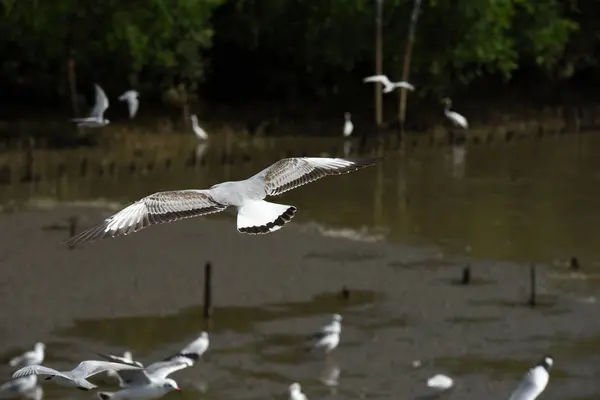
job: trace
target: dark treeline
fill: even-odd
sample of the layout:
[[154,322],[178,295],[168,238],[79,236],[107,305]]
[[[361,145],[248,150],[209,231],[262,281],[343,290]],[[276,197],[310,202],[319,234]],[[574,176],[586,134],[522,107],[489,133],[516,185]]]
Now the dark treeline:
[[[362,78],[374,72],[374,44],[376,0],[154,0],[134,1],[110,0],[1,0],[0,39],[0,99],[5,105],[26,104],[32,107],[49,103],[67,108],[70,103],[67,70],[70,59],[75,67],[78,92],[92,93],[94,81],[100,83],[107,92],[119,93],[131,87],[139,90],[144,98],[159,101],[168,89],[181,83],[201,97],[222,104],[250,104],[254,102],[307,103],[319,102],[344,103],[350,97],[360,97],[366,105],[372,102],[373,86],[362,84]],[[520,94],[527,93],[539,100],[563,100],[564,93],[586,93],[600,82],[600,73],[597,66],[600,55],[600,3],[588,0],[423,0],[412,58],[410,81],[419,88],[410,101],[424,101],[445,96],[490,96],[490,91],[514,90]],[[383,72],[400,79],[413,0],[383,0]]]

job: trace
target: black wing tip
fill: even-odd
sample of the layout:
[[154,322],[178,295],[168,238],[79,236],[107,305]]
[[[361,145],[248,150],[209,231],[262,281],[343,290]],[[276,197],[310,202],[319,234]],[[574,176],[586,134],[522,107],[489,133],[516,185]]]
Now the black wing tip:
[[382,162],[387,158],[384,157],[374,157],[370,158],[366,158],[354,159],[348,160],[355,163],[355,165],[360,166],[370,166],[375,165]]
[[238,228],[238,232],[251,235],[262,235],[274,232],[282,228],[293,219],[298,209],[294,206],[290,206],[287,210],[275,219],[275,220],[263,225],[247,226],[249,227]]

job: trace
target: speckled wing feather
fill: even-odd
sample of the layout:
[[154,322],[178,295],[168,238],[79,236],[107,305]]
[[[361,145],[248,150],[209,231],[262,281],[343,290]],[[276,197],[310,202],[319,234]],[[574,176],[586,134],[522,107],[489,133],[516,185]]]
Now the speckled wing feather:
[[67,379],[72,379],[70,377],[57,370],[40,365],[30,365],[32,366],[27,366],[20,369],[16,371],[12,374],[12,378],[15,379],[31,375],[43,375],[60,376]]
[[209,190],[182,190],[158,192],[148,196],[134,203],[108,218],[101,223],[81,233],[66,241],[66,245],[73,245],[105,238],[121,236],[136,232],[149,226],[176,221],[182,219],[200,216],[223,211],[228,206],[217,202],[211,197]]
[[308,183],[312,182],[329,175],[338,175],[350,173],[359,169],[377,164],[383,158],[358,159],[354,160],[339,158],[287,158],[279,161],[260,173],[265,182],[266,190],[267,194],[272,196],[278,195]]

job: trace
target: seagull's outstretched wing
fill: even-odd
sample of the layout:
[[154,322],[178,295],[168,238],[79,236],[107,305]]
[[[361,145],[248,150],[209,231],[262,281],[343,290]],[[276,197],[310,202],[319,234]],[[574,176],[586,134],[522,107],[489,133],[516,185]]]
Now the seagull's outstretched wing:
[[397,87],[406,88],[407,90],[414,91],[415,89],[413,85],[409,83],[404,81],[402,81],[394,83],[394,86]]
[[67,379],[71,379],[72,378],[66,375],[61,372],[51,368],[40,365],[33,365],[24,367],[16,371],[12,374],[12,378],[15,379],[31,375],[45,375],[60,376]]
[[[175,360],[157,362],[152,364],[145,369],[145,374],[149,376],[153,379],[164,379],[175,371],[189,367],[193,365],[192,361],[185,359],[173,359]],[[120,375],[125,381],[123,374]]]
[[109,102],[107,97],[105,93],[101,87],[97,84],[95,84],[96,94],[96,100],[95,105],[91,113],[91,117],[94,117],[98,119],[103,119],[103,115],[106,110],[109,106]]
[[308,183],[312,182],[329,175],[339,175],[349,173],[359,169],[377,164],[383,158],[358,159],[354,160],[339,158],[286,158],[277,162],[250,179],[260,179],[264,180],[266,191],[268,195],[273,196],[278,195]]
[[136,114],[139,107],[139,99],[133,96],[128,99],[128,103],[129,113],[130,118],[134,118]]
[[97,352],[96,354],[101,357],[111,362],[119,363],[138,366],[139,367],[143,367],[143,365],[140,361],[131,360],[125,357],[109,354],[101,353]]
[[105,361],[90,360],[86,361],[83,361],[72,371],[73,375],[81,376],[85,378],[95,375],[99,373],[111,370],[113,371],[130,370],[142,370],[141,367],[129,364],[117,363]]
[[136,232],[149,226],[176,221],[181,219],[195,217],[222,211],[228,207],[217,202],[210,196],[210,190],[182,190],[158,192],[148,196],[134,203],[108,218],[101,223],[71,238],[64,243],[70,245],[87,242],[108,237],[121,236]]
[[389,79],[386,75],[376,75],[368,77],[367,77],[363,79],[363,82],[379,82],[383,84],[384,86],[388,86],[391,85],[391,81]]

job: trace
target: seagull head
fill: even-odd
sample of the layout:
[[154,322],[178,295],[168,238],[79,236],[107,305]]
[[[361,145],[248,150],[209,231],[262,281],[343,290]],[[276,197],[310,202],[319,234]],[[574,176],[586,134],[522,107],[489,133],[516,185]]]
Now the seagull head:
[[109,124],[110,121],[108,119],[104,119],[103,122],[105,124]]
[[445,97],[442,99],[442,103],[445,105],[450,107],[452,103],[452,101],[449,97]]
[[209,335],[206,331],[202,331],[204,332],[201,332],[200,336],[203,340],[204,339],[208,340],[209,336]]
[[554,360],[553,359],[551,356],[545,355],[547,356],[544,356],[539,365],[543,366],[546,370],[549,370],[553,365]]
[[333,314],[332,316],[332,320],[336,322],[341,322],[342,320],[342,316],[339,314]]
[[295,382],[297,383],[292,383],[289,387],[289,392],[292,393],[298,393],[301,391],[301,387],[299,383]]
[[39,342],[35,344],[34,349],[38,351],[41,351],[45,349],[45,344],[41,342]]
[[169,391],[174,390],[179,391],[181,390],[177,384],[173,379],[165,379],[164,381],[163,388]]
[[348,112],[345,112],[344,115],[346,120],[349,120],[351,116],[352,115]]

